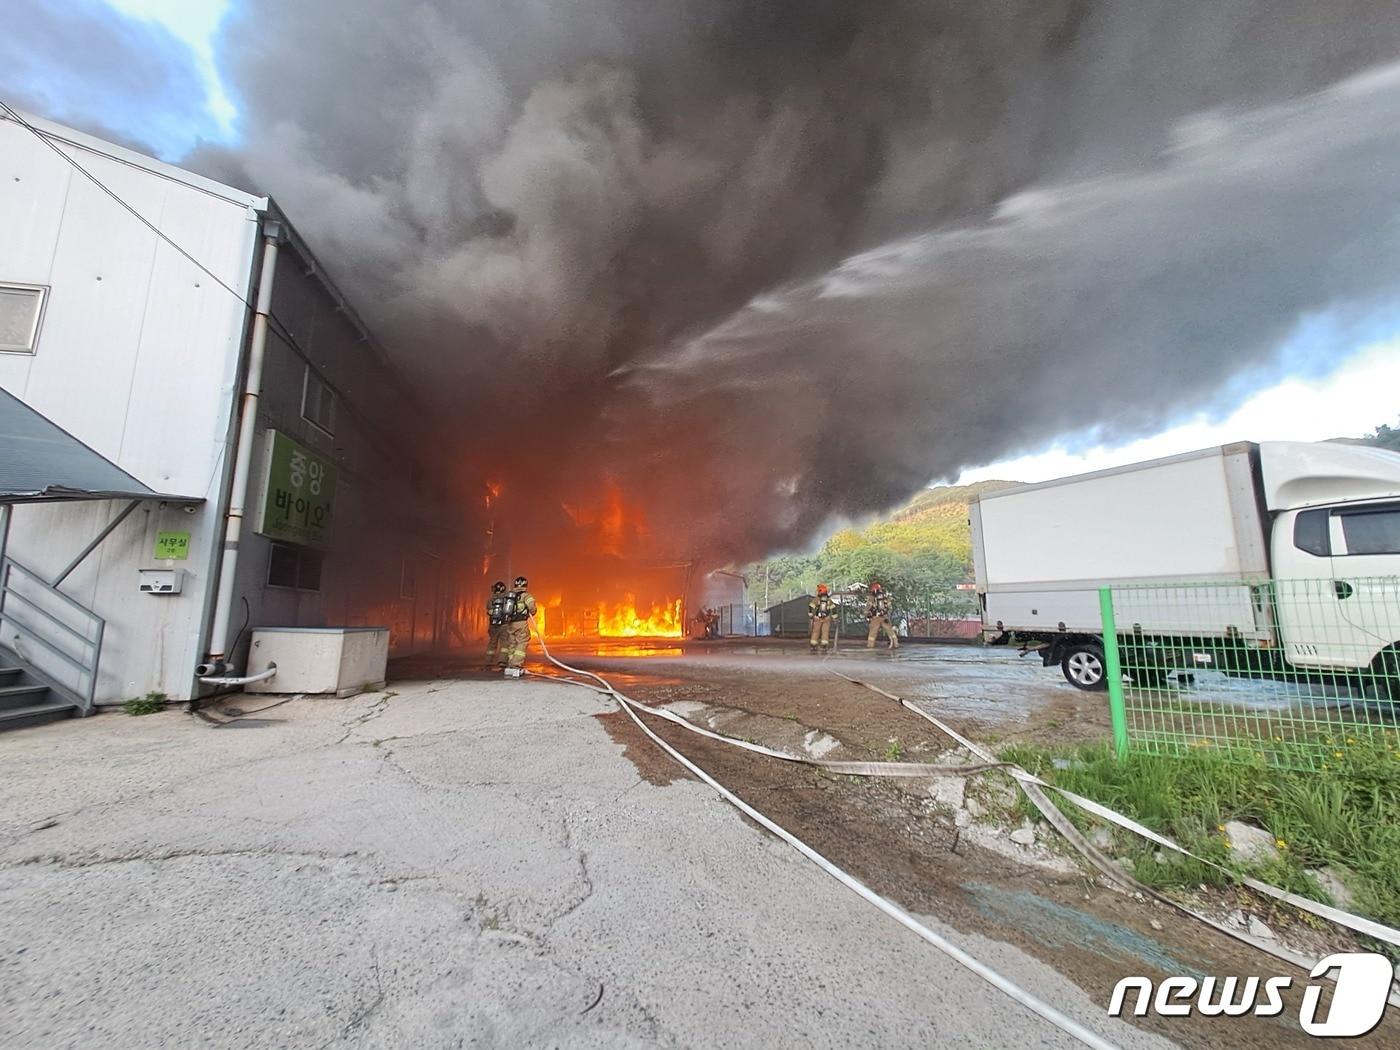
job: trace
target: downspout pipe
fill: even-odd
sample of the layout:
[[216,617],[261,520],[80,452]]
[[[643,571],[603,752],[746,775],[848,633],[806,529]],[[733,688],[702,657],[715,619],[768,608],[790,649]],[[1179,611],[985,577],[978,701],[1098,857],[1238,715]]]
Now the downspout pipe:
[[265,220],[262,227],[263,251],[249,352],[249,362],[241,400],[235,464],[226,516],[217,596],[204,667],[216,675],[226,670],[226,647],[234,598],[239,549],[251,478],[252,454],[255,439],[278,252],[285,235],[281,223],[275,220]]

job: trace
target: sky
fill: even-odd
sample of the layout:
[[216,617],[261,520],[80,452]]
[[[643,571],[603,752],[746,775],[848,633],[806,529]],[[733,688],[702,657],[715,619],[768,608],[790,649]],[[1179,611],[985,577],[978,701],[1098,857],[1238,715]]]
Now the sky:
[[1358,436],[1383,423],[1395,426],[1400,414],[1400,337],[1367,345],[1338,370],[1321,378],[1291,379],[1256,390],[1224,418],[1193,417],[1150,438],[1108,449],[1098,445],[1075,446],[1060,442],[1050,448],[964,472],[956,481],[963,484],[984,480],[1042,481],[1239,441],[1293,440],[1311,441]]
[[213,42],[219,25],[229,5],[229,0],[104,0],[119,13],[134,19],[154,23],[167,30],[191,51],[207,92],[206,107],[222,133],[231,136],[236,109],[217,71],[213,47]]
[[[0,85],[9,97],[59,120],[86,120],[174,162],[200,142],[237,143],[237,99],[218,73],[215,44],[220,22],[234,0],[13,0],[9,32],[0,37]],[[1301,379],[1257,374],[1233,385],[1235,409],[1214,407],[1211,415],[1183,413],[1183,421],[1152,437],[1116,447],[1105,447],[1089,435],[1066,435],[1047,448],[1026,448],[1024,454],[963,472],[957,482],[996,478],[1036,481],[1237,440],[1289,439],[1306,440],[1358,435],[1382,423],[1396,424],[1400,413],[1400,336],[1371,332],[1356,338],[1356,351],[1339,361],[1308,354],[1306,343],[1288,362]],[[136,53],[149,61],[149,68],[134,68],[127,58],[105,70],[101,61],[71,63],[72,41],[49,29],[49,37],[26,37],[26,7],[44,8],[51,17],[32,21],[53,26],[55,11],[83,30],[82,48],[88,55]],[[1100,397],[1092,376],[1084,377],[1083,397]]]

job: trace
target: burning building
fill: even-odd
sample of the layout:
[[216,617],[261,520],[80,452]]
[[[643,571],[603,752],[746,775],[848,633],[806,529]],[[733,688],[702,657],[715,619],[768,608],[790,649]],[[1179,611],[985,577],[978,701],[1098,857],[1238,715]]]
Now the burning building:
[[[220,71],[239,99],[237,142],[200,148],[181,163],[226,185],[268,187],[288,209],[416,396],[377,399],[370,414],[380,434],[433,433],[372,469],[389,483],[442,489],[433,524],[451,538],[401,572],[390,614],[425,639],[472,633],[490,581],[525,573],[543,602],[549,632],[676,633],[709,598],[710,571],[812,543],[827,527],[894,506],[927,481],[1071,434],[1087,441],[1123,439],[1230,401],[1230,380],[1252,370],[1311,367],[1339,356],[1394,297],[1389,160],[1400,148],[1400,79],[1388,64],[1400,50],[1400,9],[1359,0],[1222,0],[1209,6],[1096,0],[1013,0],[995,4],[765,0],[655,4],[602,0],[540,6],[370,0],[247,0],[232,6],[217,39]],[[440,578],[454,618],[400,611]]]
[[483,502],[488,513],[482,583],[487,588],[492,580],[510,581],[518,572],[528,575],[541,606],[540,625],[548,637],[678,637],[685,635],[687,599],[695,564],[692,560],[658,561],[642,509],[627,504],[616,484],[606,484],[594,500],[585,499],[552,507],[531,499],[522,506],[501,483],[489,483]]
[[[424,391],[450,412],[441,465],[499,485],[488,579],[526,571],[566,631],[630,603],[623,622],[665,620],[686,592],[685,574],[639,567],[693,563],[692,576],[812,542],[826,527],[896,505],[929,480],[1073,433],[1100,441],[1150,432],[1180,413],[1224,404],[1230,376],[1273,365],[1302,318],[1330,317],[1338,351],[1349,325],[1388,303],[1396,260],[1381,220],[1393,207],[1381,160],[1400,148],[1398,79],[1363,71],[1400,53],[1400,10],[1362,1],[1227,0],[1211,5],[1024,0],[993,4],[760,0],[650,4],[597,0],[550,7],[416,3],[247,0],[231,12],[220,42],[228,79],[239,88],[245,131],[235,149],[201,149],[192,164],[276,190],[333,260],[356,301]],[[359,31],[324,34],[331,21]]]
[[[62,715],[154,691],[180,701],[200,694],[195,667],[214,658],[245,667],[251,629],[261,626],[384,627],[394,656],[438,649],[465,634],[475,537],[459,529],[450,481],[426,469],[432,418],[293,226],[273,202],[38,118],[0,118],[0,226],[22,232],[0,249],[0,591],[0,666],[24,668],[49,689],[34,685],[35,704]],[[159,232],[103,192],[115,184],[137,214],[160,216]]]

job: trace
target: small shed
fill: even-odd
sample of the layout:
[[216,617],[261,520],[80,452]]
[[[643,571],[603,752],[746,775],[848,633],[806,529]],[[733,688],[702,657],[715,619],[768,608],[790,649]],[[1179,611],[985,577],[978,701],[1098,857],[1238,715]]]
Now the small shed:
[[808,604],[813,596],[804,594],[768,608],[770,634],[775,637],[807,637],[809,631]]

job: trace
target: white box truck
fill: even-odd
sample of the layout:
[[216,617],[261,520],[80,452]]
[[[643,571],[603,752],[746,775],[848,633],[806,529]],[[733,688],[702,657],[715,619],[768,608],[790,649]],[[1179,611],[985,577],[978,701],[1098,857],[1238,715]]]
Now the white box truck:
[[973,555],[986,641],[1038,650],[1046,667],[1058,665],[1069,682],[1083,690],[1106,687],[1100,588],[1114,587],[1115,625],[1120,641],[1135,648],[1138,676],[1165,675],[1204,640],[1232,639],[1231,649],[1255,653],[1248,670],[1283,675],[1369,675],[1387,683],[1392,699],[1400,701],[1400,453],[1338,443],[1265,442],[1235,444],[981,495],[970,504]]

